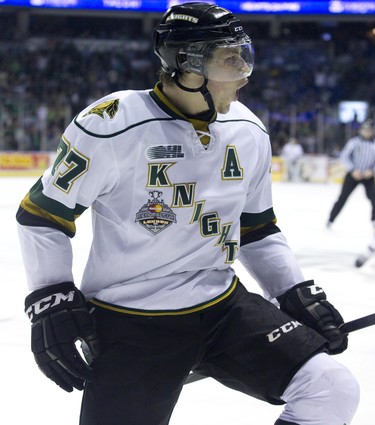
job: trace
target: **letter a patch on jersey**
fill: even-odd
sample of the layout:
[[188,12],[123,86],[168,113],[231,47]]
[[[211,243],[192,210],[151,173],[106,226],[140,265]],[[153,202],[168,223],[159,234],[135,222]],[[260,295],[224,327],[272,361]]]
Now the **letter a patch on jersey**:
[[172,224],[176,222],[176,215],[169,206],[165,204],[163,199],[160,199],[162,192],[156,190],[148,192],[151,197],[146,204],[143,205],[136,215],[136,222],[138,222],[146,229],[155,235],[164,230]]
[[224,161],[224,164],[222,170],[222,180],[243,180],[243,168],[241,167],[236,147],[232,145],[227,145],[226,150]]

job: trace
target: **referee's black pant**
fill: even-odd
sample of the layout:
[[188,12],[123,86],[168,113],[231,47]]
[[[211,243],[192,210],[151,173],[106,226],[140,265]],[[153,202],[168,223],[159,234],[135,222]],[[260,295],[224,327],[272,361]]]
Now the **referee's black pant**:
[[342,209],[350,195],[357,186],[359,184],[363,184],[364,186],[367,198],[370,200],[372,207],[372,211],[371,220],[374,221],[375,219],[375,190],[374,177],[366,178],[367,179],[356,180],[352,177],[351,173],[347,173],[345,177],[340,195],[338,199],[333,206],[332,210],[329,217],[329,222],[333,222],[336,218]]

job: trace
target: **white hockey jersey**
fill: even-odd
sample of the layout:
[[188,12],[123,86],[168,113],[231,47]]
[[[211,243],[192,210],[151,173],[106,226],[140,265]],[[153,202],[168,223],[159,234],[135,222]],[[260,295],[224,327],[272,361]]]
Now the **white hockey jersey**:
[[[233,102],[227,115],[218,114],[211,123],[186,118],[169,103],[156,85],[153,90],[115,92],[90,105],[75,118],[63,134],[54,165],[45,172],[21,203],[17,216],[22,250],[30,290],[65,281],[73,281],[70,237],[75,235],[75,219],[91,206],[93,221],[93,241],[80,288],[88,300],[110,309],[138,314],[179,314],[202,309],[219,301],[232,292],[237,280],[231,266],[241,251],[241,260],[271,298],[278,295],[294,284],[304,279],[282,235],[275,224],[271,192],[271,149],[268,135],[259,119],[239,102]],[[199,136],[210,142],[204,144]]]

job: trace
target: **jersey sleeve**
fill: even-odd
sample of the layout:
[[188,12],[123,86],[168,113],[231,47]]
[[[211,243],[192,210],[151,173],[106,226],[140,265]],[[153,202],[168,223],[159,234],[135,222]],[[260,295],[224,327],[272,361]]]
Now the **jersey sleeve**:
[[272,196],[272,184],[271,165],[272,157],[270,144],[268,138],[264,136],[263,142],[260,146],[257,168],[254,172],[254,177],[250,184],[247,199],[244,210],[241,216],[241,248],[238,259],[251,276],[256,280],[268,299],[272,299],[281,294],[296,284],[305,280],[298,264],[284,236],[276,225],[276,217],[273,209]]
[[50,227],[27,226],[18,224],[19,241],[25,269],[27,283],[30,291],[38,289],[57,283],[73,281],[72,266],[72,248],[69,237],[60,231]]
[[267,237],[241,247],[240,253],[238,259],[247,271],[257,282],[264,293],[265,297],[270,300],[285,293],[289,289],[295,285],[306,280],[304,277],[295,257],[289,246],[285,237],[280,231]]
[[72,251],[70,240],[76,233],[75,220],[96,201],[116,184],[118,174],[117,165],[112,151],[110,139],[97,139],[94,132],[89,133],[72,122],[66,130],[59,143],[55,162],[37,181],[22,200],[17,213],[21,246],[29,288],[33,290],[48,285],[72,280]]
[[271,145],[267,133],[260,132],[254,136],[259,138],[256,165],[252,173],[252,177],[250,181],[245,205],[240,219],[241,223],[241,246],[248,244],[280,231],[276,225],[276,217],[273,209],[272,198],[272,181],[271,168],[272,162]]

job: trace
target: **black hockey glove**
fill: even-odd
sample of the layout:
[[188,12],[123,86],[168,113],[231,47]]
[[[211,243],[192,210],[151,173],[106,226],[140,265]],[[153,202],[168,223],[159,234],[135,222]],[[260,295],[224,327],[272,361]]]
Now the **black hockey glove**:
[[348,336],[340,331],[340,326],[344,323],[343,319],[339,312],[327,301],[325,292],[319,287],[315,285],[313,279],[296,285],[281,296],[277,298],[280,304],[280,309],[299,321],[309,326],[326,338],[329,342],[329,354],[339,354],[346,350],[348,343]]
[[25,311],[28,315],[32,323],[31,338],[31,348],[37,364],[43,373],[63,389],[70,392],[74,389],[83,390],[85,380],[90,382],[93,378],[93,372],[77,351],[75,344],[77,340],[83,341],[90,351],[92,356],[96,357],[99,351],[98,341],[92,318],[86,306],[86,302],[83,295],[72,282],[64,282],[34,291],[25,298]]

